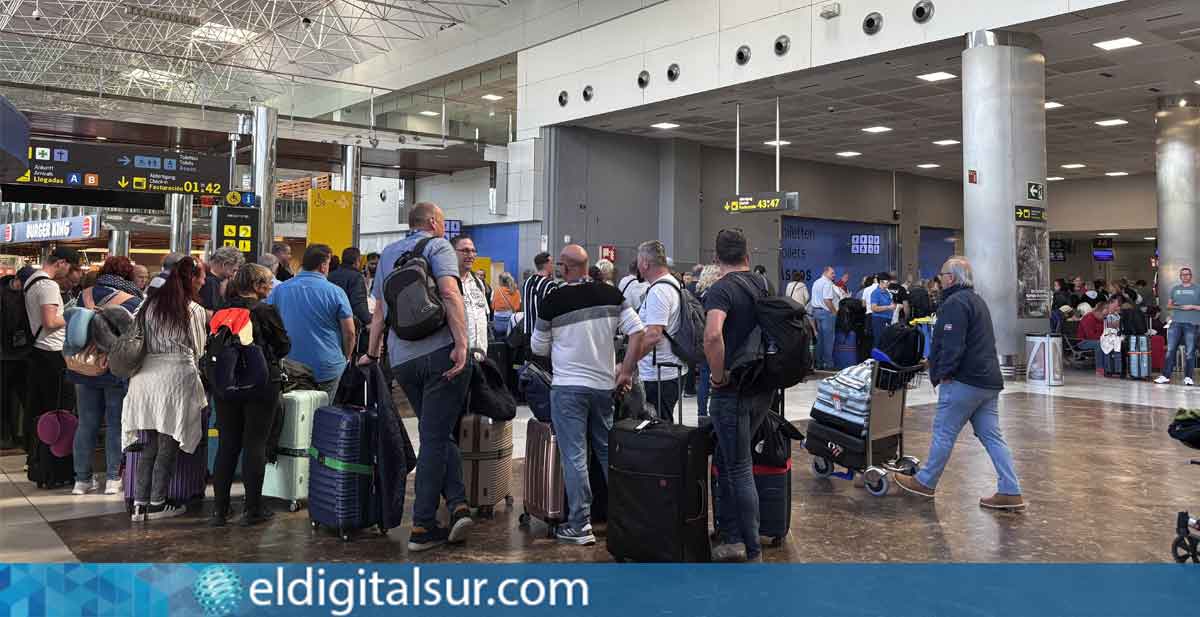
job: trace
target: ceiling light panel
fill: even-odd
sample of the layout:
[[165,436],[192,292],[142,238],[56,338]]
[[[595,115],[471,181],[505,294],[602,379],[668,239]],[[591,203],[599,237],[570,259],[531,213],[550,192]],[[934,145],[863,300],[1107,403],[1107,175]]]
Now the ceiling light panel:
[[1097,233],[1097,236],[1106,237],[1116,237],[1120,235],[1118,232],[1100,232],[1102,233]]
[[837,156],[844,158],[851,158],[861,156],[862,153],[854,151],[844,151],[836,153]]
[[481,97],[484,101],[485,100],[493,102],[502,100],[504,97],[499,95],[493,94],[486,94]]
[[1058,109],[1064,107],[1064,104],[1054,101],[1047,101],[1044,105],[1045,110],[1049,110]]
[[1111,127],[1120,126],[1128,124],[1127,120],[1116,118],[1118,119],[1111,119],[1096,121],[1095,124],[1102,127]]
[[1045,178],[1048,182],[1052,182],[1061,181],[1065,179],[1064,177],[1054,176],[1050,177]]
[[662,130],[666,130],[678,128],[680,125],[674,123],[666,122],[659,122],[661,123],[652,124],[651,127]]
[[1067,169],[1079,169],[1087,167],[1085,164],[1077,163],[1070,164],[1065,164],[1060,167]]
[[917,165],[918,168],[925,169],[930,169],[939,168],[941,165],[934,163],[925,163]]
[[1106,172],[1105,176],[1114,177],[1122,177],[1130,175],[1128,172],[1120,171],[1114,172]]
[[929,82],[936,82],[954,79],[958,76],[951,73],[945,72],[935,72],[930,74],[919,75],[918,79]]
[[957,145],[961,143],[960,141],[951,139],[947,139],[943,140],[940,140],[932,142],[935,145],[942,146],[946,146]]
[[435,117],[440,115],[439,112],[434,111],[430,110],[424,110],[419,112],[420,115],[431,117]]
[[1139,40],[1128,37],[1123,37],[1121,38],[1093,43],[1094,46],[1106,51],[1110,51],[1139,46],[1142,44]]
[[874,126],[862,129],[863,132],[871,133],[873,134],[884,133],[892,131],[892,129],[888,127],[884,126]]
[[[780,140],[777,145],[781,146],[790,146],[791,142],[784,140]],[[774,140],[764,142],[764,145],[775,147],[777,144],[777,142]]]

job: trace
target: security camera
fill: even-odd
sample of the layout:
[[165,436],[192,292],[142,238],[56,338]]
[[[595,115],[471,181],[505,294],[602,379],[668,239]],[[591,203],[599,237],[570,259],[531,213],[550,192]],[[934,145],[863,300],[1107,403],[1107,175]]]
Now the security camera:
[[827,111],[830,113],[835,113],[836,111],[836,107],[832,105],[831,105],[827,107]]
[[307,29],[307,28],[311,28],[312,22],[312,21],[309,17],[305,16],[303,16],[301,21],[302,25]]
[[42,13],[39,7],[35,7],[32,13],[32,16],[35,21],[40,21],[42,17]]
[[371,137],[370,137],[368,141],[372,148],[377,148],[379,144],[379,140],[377,137],[373,136]]

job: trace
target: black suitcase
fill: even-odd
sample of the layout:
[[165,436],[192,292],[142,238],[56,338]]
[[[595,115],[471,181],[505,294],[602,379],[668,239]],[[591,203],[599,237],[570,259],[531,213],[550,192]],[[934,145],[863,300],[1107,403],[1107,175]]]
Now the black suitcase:
[[[759,502],[759,536],[771,539],[769,545],[773,547],[781,546],[790,530],[792,495],[791,489],[792,463],[789,458],[786,467],[779,468],[756,465],[753,468],[754,480]],[[719,513],[722,506],[719,496],[718,473],[714,464],[711,484],[714,518],[714,529],[719,532]]]
[[866,443],[864,439],[843,432],[835,428],[818,422],[808,424],[808,431],[804,446],[812,455],[823,457],[835,463],[851,469],[863,469],[869,465],[866,459]]
[[50,447],[35,437],[33,451],[27,458],[28,471],[27,476],[29,481],[34,483],[39,489],[52,489],[73,484],[74,479],[73,456],[57,457],[51,452]]
[[811,418],[817,423],[834,428],[841,432],[851,435],[861,437],[865,436],[866,428],[866,424],[858,424],[837,416],[828,413],[816,407],[811,410]]

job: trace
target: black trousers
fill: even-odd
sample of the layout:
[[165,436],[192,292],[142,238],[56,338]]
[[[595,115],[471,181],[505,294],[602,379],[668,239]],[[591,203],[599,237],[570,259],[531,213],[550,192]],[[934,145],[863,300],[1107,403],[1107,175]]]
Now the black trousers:
[[23,447],[24,427],[23,418],[26,394],[25,386],[26,361],[0,361],[0,447]]
[[36,422],[38,417],[45,412],[59,409],[73,411],[75,407],[75,388],[65,382],[65,361],[60,351],[49,351],[34,348],[27,363],[26,380],[23,386],[26,390],[24,415],[22,421],[25,437],[25,447],[27,454],[32,452],[37,440],[36,431]]
[[[673,415],[678,404],[681,394],[679,380],[645,381],[646,401],[649,405],[654,406],[660,419],[668,423],[677,423]],[[658,401],[661,393],[661,407]],[[682,421],[681,417],[678,421]]]
[[262,506],[262,492],[267,456],[266,448],[275,412],[281,396],[280,385],[275,383],[262,395],[246,401],[233,401],[215,400],[216,415],[216,425],[219,432],[218,451],[216,456],[213,482],[216,511],[229,511],[230,492],[239,456],[242,456],[242,479],[245,487],[246,511],[256,513]]

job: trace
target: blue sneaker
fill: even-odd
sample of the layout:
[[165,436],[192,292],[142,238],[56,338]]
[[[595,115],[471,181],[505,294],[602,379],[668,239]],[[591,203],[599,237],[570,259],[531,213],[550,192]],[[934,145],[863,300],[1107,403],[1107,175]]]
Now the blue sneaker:
[[567,524],[561,524],[556,531],[556,537],[559,542],[578,545],[594,545],[596,540],[590,524],[585,525],[582,529],[578,530],[573,529]]
[[445,544],[449,536],[449,532],[446,528],[440,527],[434,527],[430,529],[422,527],[413,527],[408,544],[408,550],[414,552],[420,552]]

